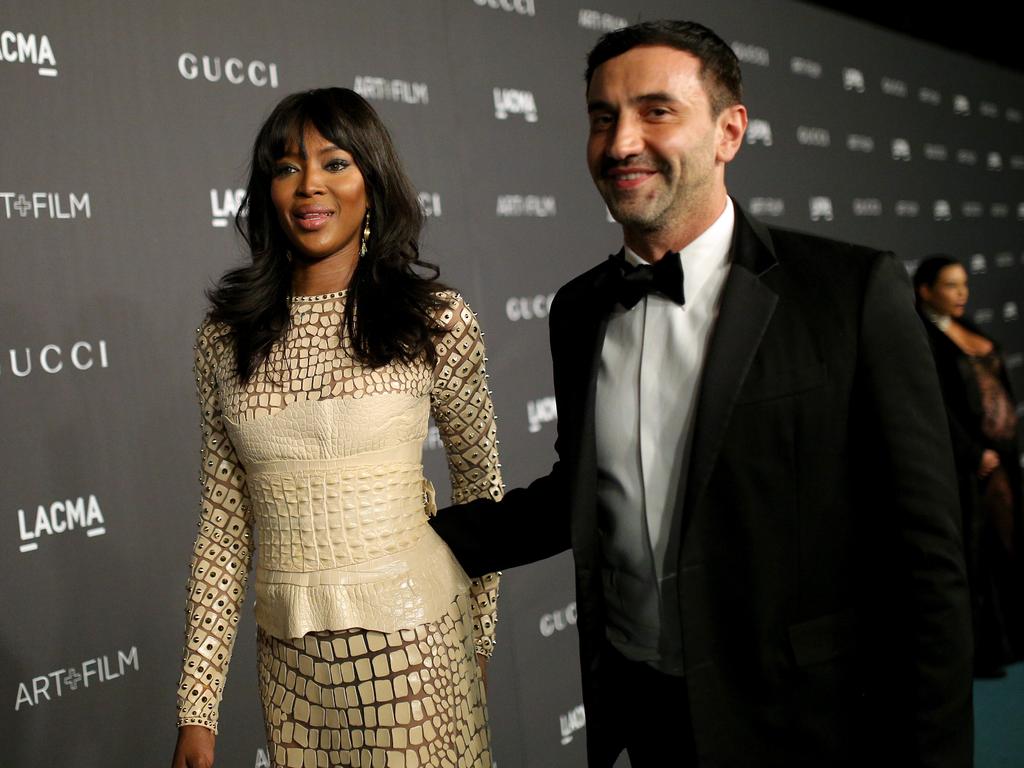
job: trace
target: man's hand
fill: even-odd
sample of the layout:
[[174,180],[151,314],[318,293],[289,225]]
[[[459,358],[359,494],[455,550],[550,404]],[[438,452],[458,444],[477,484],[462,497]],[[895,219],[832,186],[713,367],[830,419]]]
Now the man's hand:
[[987,478],[994,470],[1000,466],[1000,460],[998,455],[994,450],[986,449],[982,454],[977,473],[980,478]]
[[214,759],[215,734],[205,727],[197,725],[183,725],[179,729],[176,747],[172,763],[172,768],[212,768]]

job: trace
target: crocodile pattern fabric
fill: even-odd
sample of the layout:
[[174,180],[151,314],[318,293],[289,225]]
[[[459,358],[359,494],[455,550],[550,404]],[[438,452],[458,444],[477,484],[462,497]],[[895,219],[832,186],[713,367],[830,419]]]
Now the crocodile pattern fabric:
[[316,768],[320,766],[404,766],[491,766],[483,688],[475,667],[468,624],[471,620],[467,595],[460,595],[438,621],[391,633],[361,630],[311,633],[299,640],[280,640],[258,630],[259,677],[271,760],[277,766]]
[[[217,731],[217,716],[254,548],[261,683],[272,755],[282,765],[490,765],[484,704],[472,650],[488,656],[493,648],[498,575],[470,581],[426,521],[433,510],[433,488],[422,475],[421,450],[431,412],[448,455],[453,503],[502,495],[493,406],[487,389],[483,340],[476,318],[460,296],[449,293],[437,320],[444,332],[436,341],[437,365],[394,363],[374,369],[355,361],[342,322],[346,292],[292,299],[290,329],[246,385],[234,373],[233,351],[222,327],[208,322],[197,331],[196,378],[202,413],[202,508],[188,588],[186,643],[179,695],[179,724],[198,724]],[[382,732],[380,703],[360,697],[368,682],[408,693],[399,699],[418,712],[432,711],[415,732],[422,742],[398,749]],[[346,703],[325,708],[319,664],[327,664],[332,682],[339,673]],[[324,723],[338,719],[337,735],[310,736],[313,723],[294,717],[323,710]],[[344,688],[344,668],[367,670],[360,658],[369,660],[372,675]],[[363,657],[351,649],[380,643],[385,638],[389,653]],[[447,700],[452,679],[458,694],[450,707]],[[305,648],[298,657],[285,648]],[[320,703],[303,692],[316,690]]]

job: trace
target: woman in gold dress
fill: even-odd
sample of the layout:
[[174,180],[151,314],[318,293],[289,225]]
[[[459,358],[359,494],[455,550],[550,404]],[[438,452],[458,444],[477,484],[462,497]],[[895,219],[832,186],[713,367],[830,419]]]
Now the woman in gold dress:
[[498,575],[471,581],[427,523],[434,491],[422,474],[421,449],[432,413],[447,451],[454,502],[501,495],[493,408],[486,384],[482,335],[475,317],[461,297],[437,283],[437,271],[416,258],[423,215],[386,130],[369,103],[348,89],[332,88],[293,94],[277,105],[256,138],[246,198],[247,216],[237,221],[251,251],[252,263],[227,273],[210,295],[212,309],[198,333],[194,366],[202,413],[202,510],[190,577],[175,768],[212,766],[218,711],[252,556],[254,552],[259,683],[271,760],[275,766],[491,766],[482,670],[493,645]]

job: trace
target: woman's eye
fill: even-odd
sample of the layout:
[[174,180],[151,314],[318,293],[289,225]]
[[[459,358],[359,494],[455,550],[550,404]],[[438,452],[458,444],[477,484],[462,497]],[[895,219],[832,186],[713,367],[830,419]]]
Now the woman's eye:
[[278,177],[286,175],[294,171],[294,167],[290,165],[280,165],[275,167],[273,173],[274,177]]
[[326,166],[327,169],[333,171],[338,171],[343,170],[349,166],[348,162],[342,159],[335,159],[328,162]]

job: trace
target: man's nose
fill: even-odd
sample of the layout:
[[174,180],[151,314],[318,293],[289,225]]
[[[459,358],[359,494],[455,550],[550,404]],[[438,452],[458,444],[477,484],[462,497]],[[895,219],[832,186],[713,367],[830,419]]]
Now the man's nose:
[[606,152],[608,156],[616,160],[622,160],[640,154],[643,149],[643,138],[642,127],[636,117],[627,115],[620,115],[610,136]]

